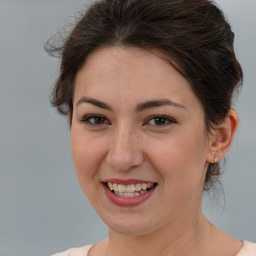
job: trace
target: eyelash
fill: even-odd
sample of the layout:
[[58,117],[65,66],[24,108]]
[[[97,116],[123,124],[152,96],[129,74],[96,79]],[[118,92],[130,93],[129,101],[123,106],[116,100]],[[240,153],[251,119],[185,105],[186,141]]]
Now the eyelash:
[[[162,127],[164,127],[174,123],[174,124],[177,123],[174,119],[164,115],[155,115],[148,117],[144,123],[142,124],[144,125],[148,125],[161,128]],[[80,122],[90,126],[99,126],[107,124],[112,124],[108,121],[109,120],[102,115],[96,114],[91,114],[84,117],[84,118],[80,120]],[[164,123],[162,124],[149,124],[150,121],[152,121],[153,120],[155,122],[160,120]],[[99,123],[97,124],[96,118],[100,118],[103,123]],[[94,121],[95,122],[91,122],[90,119],[93,119]]]
[[[84,118],[79,121],[82,123],[84,123],[90,126],[97,126],[101,125],[110,124],[110,123],[103,115],[95,114],[91,114],[84,117]],[[96,118],[100,118],[104,120],[104,123],[99,124],[95,123]],[[94,123],[90,122],[90,119],[94,119]],[[106,122],[107,120],[107,124]]]
[[144,124],[148,123],[153,120],[154,120],[155,123],[157,119],[158,120],[164,121],[164,123],[162,124],[148,124],[151,126],[160,127],[164,127],[174,123],[178,123],[174,119],[164,115],[155,115],[148,117],[145,123]]

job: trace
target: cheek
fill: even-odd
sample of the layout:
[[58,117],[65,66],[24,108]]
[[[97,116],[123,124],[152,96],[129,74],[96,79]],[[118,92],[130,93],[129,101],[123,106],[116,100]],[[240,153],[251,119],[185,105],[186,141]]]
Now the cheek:
[[202,176],[206,160],[206,145],[202,131],[192,131],[189,133],[181,133],[173,135],[159,143],[159,141],[155,143],[150,148],[152,149],[149,154],[155,157],[151,157],[151,159],[154,159],[153,164],[163,178],[163,181],[166,182],[172,183],[172,187],[182,187],[181,185],[187,186],[191,187],[201,181]]
[[83,134],[79,133],[74,128],[71,132],[71,143],[73,159],[78,179],[80,184],[82,188],[86,194],[90,190],[92,185],[96,183],[91,181],[96,181],[98,171],[100,168],[101,161],[103,157],[103,146],[101,141],[91,138],[89,138]]
[[159,187],[163,196],[163,209],[165,209],[165,215],[174,216],[185,208],[190,209],[194,209],[200,206],[202,190],[204,182],[204,167],[205,163],[204,158],[204,141],[200,138],[185,136],[167,141],[163,146],[155,145],[151,153],[155,155],[153,165],[160,175],[162,180],[163,186]]

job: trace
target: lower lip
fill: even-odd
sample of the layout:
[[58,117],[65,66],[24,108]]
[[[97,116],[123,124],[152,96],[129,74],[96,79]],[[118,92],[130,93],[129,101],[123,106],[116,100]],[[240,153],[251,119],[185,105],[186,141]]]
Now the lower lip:
[[127,207],[136,206],[143,203],[145,201],[150,197],[154,191],[156,187],[156,186],[151,189],[145,193],[138,196],[130,197],[122,197],[117,195],[112,192],[103,184],[103,186],[105,190],[106,195],[111,202],[116,205],[122,207]]

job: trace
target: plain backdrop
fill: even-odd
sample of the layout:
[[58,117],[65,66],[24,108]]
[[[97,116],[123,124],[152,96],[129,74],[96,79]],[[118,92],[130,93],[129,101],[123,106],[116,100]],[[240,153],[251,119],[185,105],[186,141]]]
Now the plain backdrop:
[[[0,0],[0,256],[44,256],[73,247],[95,242],[107,236],[107,228],[98,217],[83,194],[78,184],[73,166],[70,147],[70,134],[67,120],[57,114],[55,110],[50,106],[49,99],[52,87],[58,73],[58,60],[47,55],[44,50],[43,46],[47,39],[65,24],[69,23],[74,15],[83,7],[86,1],[76,0]],[[217,3],[222,7],[236,34],[235,41],[237,56],[244,70],[244,87],[234,106],[240,115],[240,126],[231,151],[226,158],[225,171],[222,181],[225,197],[225,204],[223,192],[219,191],[219,198],[213,195],[204,197],[204,211],[213,223],[238,239],[256,241],[256,170],[255,166],[256,152],[256,72],[255,68],[256,58],[256,0],[218,0]]]

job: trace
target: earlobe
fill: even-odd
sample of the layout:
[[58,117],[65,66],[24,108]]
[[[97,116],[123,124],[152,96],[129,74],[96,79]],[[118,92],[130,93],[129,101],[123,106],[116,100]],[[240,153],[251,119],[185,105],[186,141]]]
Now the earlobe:
[[207,162],[209,163],[213,163],[221,161],[226,153],[227,153],[231,145],[236,131],[238,126],[239,119],[237,114],[235,110],[231,109],[230,109],[227,115],[221,124],[217,125],[212,131],[212,135],[210,135],[209,144],[209,151],[207,157]]

